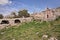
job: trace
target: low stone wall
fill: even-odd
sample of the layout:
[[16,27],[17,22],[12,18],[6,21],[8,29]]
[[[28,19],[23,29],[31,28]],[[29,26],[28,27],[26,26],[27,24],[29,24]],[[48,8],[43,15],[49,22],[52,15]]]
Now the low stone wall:
[[[18,24],[25,22],[30,22],[32,19],[32,17],[27,17],[29,18],[20,18],[8,19],[0,19],[0,25],[0,29],[2,29],[7,26],[12,26]],[[10,22],[8,24],[2,23],[1,25],[1,22],[4,20],[8,20]],[[15,20],[19,20],[21,22],[19,23],[15,23]]]

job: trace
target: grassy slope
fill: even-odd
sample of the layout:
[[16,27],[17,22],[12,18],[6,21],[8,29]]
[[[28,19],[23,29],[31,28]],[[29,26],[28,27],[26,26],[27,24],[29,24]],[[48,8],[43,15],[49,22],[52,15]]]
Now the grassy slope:
[[[27,23],[21,23],[23,24],[19,26],[15,26],[7,29],[0,30],[0,40],[13,40],[11,39],[20,40],[41,40],[42,35],[46,34],[50,36],[48,37],[53,36],[58,37],[59,40],[60,36],[60,20],[56,20],[58,21],[46,22],[42,22],[42,23],[34,21]],[[4,34],[1,34],[2,33]]]

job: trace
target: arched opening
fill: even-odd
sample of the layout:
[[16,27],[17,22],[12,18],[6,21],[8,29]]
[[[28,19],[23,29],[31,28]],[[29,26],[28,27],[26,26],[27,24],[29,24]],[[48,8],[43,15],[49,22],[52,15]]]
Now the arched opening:
[[9,21],[7,20],[2,20],[1,24],[9,24]]
[[20,21],[21,20],[17,19],[13,22],[16,23],[20,23]]
[[49,15],[47,15],[47,18],[49,18]]

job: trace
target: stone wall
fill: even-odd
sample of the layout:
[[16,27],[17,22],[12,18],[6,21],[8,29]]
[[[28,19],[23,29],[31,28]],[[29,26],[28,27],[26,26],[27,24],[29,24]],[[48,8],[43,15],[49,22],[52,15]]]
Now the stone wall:
[[[32,19],[31,17],[28,17],[28,18],[13,18],[13,19],[0,19],[0,29],[2,29],[3,28],[10,25],[10,26],[12,26],[17,24],[19,24],[24,22],[30,22]],[[7,21],[8,20],[9,23],[4,23],[4,21]],[[15,23],[15,20],[20,20]],[[19,23],[19,21],[21,22]],[[4,20],[4,21],[3,20]],[[2,21],[3,21],[3,22]]]

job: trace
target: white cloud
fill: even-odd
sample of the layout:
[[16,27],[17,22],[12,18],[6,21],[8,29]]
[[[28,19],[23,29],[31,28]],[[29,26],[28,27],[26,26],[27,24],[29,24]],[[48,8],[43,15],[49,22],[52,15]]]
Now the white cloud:
[[11,3],[12,3],[12,1],[8,2]]
[[12,3],[12,1],[6,0],[0,0],[0,4],[4,5],[2,4],[8,4]]

